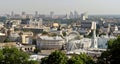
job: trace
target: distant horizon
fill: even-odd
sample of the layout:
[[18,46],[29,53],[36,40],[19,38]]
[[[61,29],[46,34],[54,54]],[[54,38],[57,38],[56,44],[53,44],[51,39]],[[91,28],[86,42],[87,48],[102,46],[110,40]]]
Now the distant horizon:
[[[90,15],[120,15],[120,14],[102,14],[98,13],[94,14],[93,12],[93,14],[88,12],[87,14]],[[70,12],[73,12],[74,15],[74,11],[72,11],[64,13],[57,13],[53,11],[54,13],[54,15],[64,15],[68,14],[69,16]],[[30,13],[26,11],[17,12],[13,11],[15,15],[16,14],[22,14],[22,12],[25,12],[27,14],[35,14],[35,11]],[[51,11],[47,13],[42,13],[38,11],[38,15],[39,14],[43,15],[41,14],[46,15],[50,15],[50,13]],[[0,11],[0,15],[11,14],[12,10],[11,12],[7,12],[1,13]],[[85,12],[78,12],[79,16],[80,15]]]
[[50,11],[54,11],[56,15],[57,14],[68,14],[71,12],[69,11],[74,11],[72,12],[76,11],[80,14],[81,13],[88,11],[88,14],[106,15],[107,13],[107,15],[110,14],[108,15],[115,14],[115,15],[118,14],[116,15],[120,14],[120,7],[119,9],[120,3],[119,5],[120,1],[120,0],[0,0],[0,14],[10,14],[12,10],[13,11],[16,13],[22,13],[20,12],[24,11],[28,13],[32,13],[33,15],[34,11],[38,11],[41,14],[49,14]]

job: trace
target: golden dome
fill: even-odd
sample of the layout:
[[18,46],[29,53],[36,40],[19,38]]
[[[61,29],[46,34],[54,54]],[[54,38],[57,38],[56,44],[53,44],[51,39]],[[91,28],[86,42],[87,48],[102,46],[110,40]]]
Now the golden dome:
[[55,27],[58,27],[60,25],[57,23],[53,23],[54,28]]

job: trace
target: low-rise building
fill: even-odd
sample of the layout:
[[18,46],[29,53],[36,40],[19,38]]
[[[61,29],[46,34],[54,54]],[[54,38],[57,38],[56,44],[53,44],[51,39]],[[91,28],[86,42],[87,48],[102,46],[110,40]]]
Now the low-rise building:
[[65,44],[64,39],[62,37],[58,36],[51,37],[49,36],[38,36],[37,41],[37,47],[41,49],[61,49],[63,44]]
[[0,42],[4,42],[5,38],[6,38],[6,34],[4,33],[0,33]]
[[20,48],[20,50],[22,50],[26,52],[34,52],[35,48],[35,45],[22,45]]
[[8,47],[16,47],[17,46],[16,42],[8,42],[6,43],[0,43],[0,49],[1,49],[7,46]]
[[32,44],[32,37],[28,35],[21,35],[21,40],[22,44]]
[[19,32],[20,38],[20,40],[19,41],[23,44],[32,44],[32,39],[33,33],[31,32]]

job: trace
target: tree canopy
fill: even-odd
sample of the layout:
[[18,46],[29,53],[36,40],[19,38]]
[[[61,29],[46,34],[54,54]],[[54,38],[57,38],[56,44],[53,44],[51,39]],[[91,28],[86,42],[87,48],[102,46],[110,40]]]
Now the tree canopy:
[[63,53],[61,51],[57,51],[56,49],[56,51],[52,53],[47,57],[46,57],[41,60],[41,64],[66,64],[67,62],[67,56]]
[[68,64],[95,64],[95,63],[92,58],[93,57],[87,56],[84,52],[83,54],[77,55],[73,55],[72,58],[71,57],[68,61]]
[[29,55],[26,53],[21,51],[16,48],[10,48],[6,47],[0,50],[0,64],[38,64],[38,62],[36,61],[29,61],[28,58],[29,60]]
[[47,57],[41,59],[41,64],[95,64],[92,58],[92,57],[85,55],[87,54],[73,55],[70,59],[66,56],[68,55],[66,55],[62,52],[60,51],[56,51],[52,53]]
[[119,64],[120,58],[120,37],[119,35],[117,39],[108,41],[108,46],[107,51],[103,52],[99,58],[98,59],[98,64]]

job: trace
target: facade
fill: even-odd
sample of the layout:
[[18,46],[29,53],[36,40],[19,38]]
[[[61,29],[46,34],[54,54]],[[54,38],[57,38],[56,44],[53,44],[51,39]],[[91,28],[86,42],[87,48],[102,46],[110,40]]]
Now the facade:
[[48,36],[38,36],[37,41],[37,47],[41,49],[61,49],[63,47],[61,46],[65,44],[65,43],[63,39],[64,38],[62,38],[59,36],[52,37]]
[[14,32],[15,33],[10,33],[9,37],[10,41],[18,42],[20,37],[20,35],[18,33]]
[[75,19],[79,18],[79,15],[77,11],[74,11],[74,17]]
[[0,43],[0,49],[1,49],[7,46],[8,47],[16,47],[17,46],[16,42],[9,42],[7,43]]
[[74,40],[67,43],[67,49],[68,51],[72,51],[78,49],[89,49],[91,45],[92,41],[91,39],[87,38],[83,38],[79,40]]
[[31,32],[22,32],[18,33],[20,34],[20,42],[23,44],[32,44],[32,39],[33,33]]
[[70,12],[69,18],[72,19],[74,18],[74,16],[72,12]]
[[20,50],[22,50],[26,52],[34,52],[35,48],[35,45],[22,45],[20,48]]
[[0,22],[0,28],[3,28],[4,27],[4,23],[2,22]]
[[91,47],[92,48],[98,48],[98,44],[96,34],[96,22],[92,22],[92,27],[91,28],[93,32],[92,42]]
[[22,44],[32,44],[32,40],[31,36],[27,35],[21,35],[21,40]]
[[81,14],[81,18],[82,20],[86,20],[88,17],[87,12]]
[[6,34],[4,33],[0,33],[0,42],[4,42],[5,38],[6,38]]
[[109,36],[100,36],[102,37],[97,37],[98,43],[98,48],[102,49],[106,49],[107,47],[107,42],[111,39],[116,39],[116,37],[112,36],[107,37]]
[[50,13],[50,18],[53,18],[54,16],[54,12],[52,10]]
[[42,26],[42,19],[33,19],[35,20],[30,20],[30,24],[29,27],[34,28],[41,28]]
[[90,21],[82,21],[81,24],[81,26],[79,30],[80,34],[87,35],[91,32],[91,30],[92,22]]

